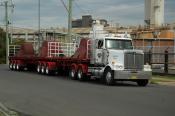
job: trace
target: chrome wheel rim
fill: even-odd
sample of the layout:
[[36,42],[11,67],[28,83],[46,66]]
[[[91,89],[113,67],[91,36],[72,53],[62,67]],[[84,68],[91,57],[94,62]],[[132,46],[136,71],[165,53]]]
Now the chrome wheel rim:
[[78,72],[78,79],[82,79],[82,71],[80,69]]
[[112,79],[112,75],[109,71],[106,75],[106,79],[107,83],[111,83],[110,82]]
[[19,69],[19,65],[17,63],[16,68],[18,71]]
[[73,70],[71,70],[71,77],[74,78],[75,76],[75,71]]
[[15,64],[13,64],[13,68],[15,71],[16,67]]
[[42,66],[41,72],[44,74],[44,66]]
[[12,64],[9,65],[10,69],[12,69]]
[[46,74],[49,74],[49,69],[50,68],[46,67]]
[[37,71],[39,74],[40,72],[40,66],[38,64]]

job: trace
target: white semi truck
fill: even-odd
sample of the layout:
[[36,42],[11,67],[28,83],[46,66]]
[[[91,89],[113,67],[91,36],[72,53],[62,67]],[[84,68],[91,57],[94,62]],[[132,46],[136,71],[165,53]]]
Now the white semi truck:
[[144,64],[144,55],[143,51],[139,50],[135,50],[132,43],[132,40],[129,34],[125,33],[126,34],[110,34],[104,31],[103,29],[103,25],[102,25],[97,21],[95,22],[94,23],[93,28],[90,34],[90,38],[92,38],[91,52],[91,56],[90,61],[91,66],[88,67],[88,70],[91,74],[93,76],[96,78],[102,78],[106,83],[106,84],[110,85],[114,84],[115,80],[124,81],[132,81],[136,82],[140,86],[146,86],[148,83],[152,75],[152,72],[151,67],[148,63]]
[[132,39],[127,33],[123,34],[109,34],[103,30],[103,25],[100,25],[99,21],[95,21],[91,32],[88,38],[82,38],[79,45],[77,47],[76,43],[67,43],[52,41],[45,41],[40,49],[39,54],[35,54],[31,43],[24,43],[21,47],[18,52],[13,52],[14,56],[9,56],[9,68],[12,70],[21,71],[25,69],[37,71],[39,73],[48,75],[62,72],[69,73],[69,77],[73,79],[84,80],[87,78],[93,78],[100,79],[108,85],[113,85],[117,81],[132,81],[136,82],[140,86],[145,86],[147,85],[152,74],[151,66],[147,63],[144,64],[144,55],[143,51],[139,50],[135,50],[132,44]]

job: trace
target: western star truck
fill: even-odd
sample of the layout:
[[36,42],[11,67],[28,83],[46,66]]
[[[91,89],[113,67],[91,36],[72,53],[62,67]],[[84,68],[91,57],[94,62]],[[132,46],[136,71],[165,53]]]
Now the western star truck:
[[83,38],[78,42],[71,43],[67,43],[52,41],[44,41],[40,49],[38,54],[35,54],[33,47],[31,43],[26,43],[22,44],[20,48],[17,52],[15,51],[13,55],[9,57],[9,69],[18,71],[27,70],[33,70],[39,73],[48,75],[57,73],[62,72],[68,72],[71,79],[75,79],[83,81],[84,80],[94,78],[100,80],[108,85],[113,85],[117,81],[131,81],[135,82],[140,86],[145,86],[148,84],[152,74],[151,66],[147,63],[144,63],[144,55],[143,51],[139,50],[135,50],[133,46],[131,37],[127,33],[119,34],[110,34],[103,30],[103,25],[100,24],[99,21],[94,21],[92,29],[88,38]]

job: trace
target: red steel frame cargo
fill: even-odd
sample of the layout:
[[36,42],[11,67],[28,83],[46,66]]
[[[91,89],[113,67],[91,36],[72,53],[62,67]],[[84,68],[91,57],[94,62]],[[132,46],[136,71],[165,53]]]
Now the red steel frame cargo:
[[[29,70],[37,70],[38,73],[49,74],[53,73],[55,71],[64,70],[62,71],[67,71],[72,70],[76,72],[80,70],[83,74],[88,75],[88,65],[90,64],[89,53],[90,40],[86,38],[87,39],[81,39],[81,41],[79,45],[79,49],[78,47],[71,56],[66,56],[65,53],[64,49],[62,48],[61,44],[66,44],[64,43],[52,41],[47,41],[43,42],[42,46],[39,51],[38,55],[35,54],[34,51],[33,47],[31,43],[25,43],[22,45],[21,45],[20,49],[15,56],[13,56],[9,57],[10,64],[9,65],[10,69],[15,70],[23,70],[26,68]],[[72,47],[67,47],[68,50],[72,49]]]

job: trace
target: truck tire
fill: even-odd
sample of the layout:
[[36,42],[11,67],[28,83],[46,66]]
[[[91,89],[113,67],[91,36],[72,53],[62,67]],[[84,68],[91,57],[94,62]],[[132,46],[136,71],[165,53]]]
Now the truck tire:
[[19,71],[20,71],[20,65],[18,64],[16,64],[16,70]]
[[69,72],[69,76],[72,80],[76,80],[77,78],[77,74],[75,69],[73,68],[71,68]]
[[45,74],[45,66],[43,64],[41,67],[41,73],[44,74]]
[[51,70],[50,72],[48,65],[47,67],[46,65],[45,70],[46,75],[50,75],[51,74]]
[[55,71],[54,70],[50,70],[48,66],[46,66],[45,69],[45,74],[48,75],[54,75],[55,73]]
[[77,74],[77,76],[78,80],[83,81],[85,80],[85,76],[84,76],[82,68],[79,68]]
[[9,69],[12,70],[13,70],[13,66],[11,62],[9,65]]
[[107,68],[104,73],[104,77],[103,77],[106,84],[109,85],[114,85],[114,81],[115,83],[114,79],[114,75],[113,71],[109,68]]
[[16,67],[17,71],[23,71],[24,70],[24,66],[20,64],[16,64]]
[[12,69],[15,70],[16,70],[16,66],[15,62],[12,66]]
[[137,80],[137,81],[138,86],[143,86],[143,87],[147,85],[149,81],[146,79],[142,80]]
[[39,64],[37,67],[37,72],[40,73],[41,73],[41,66]]

